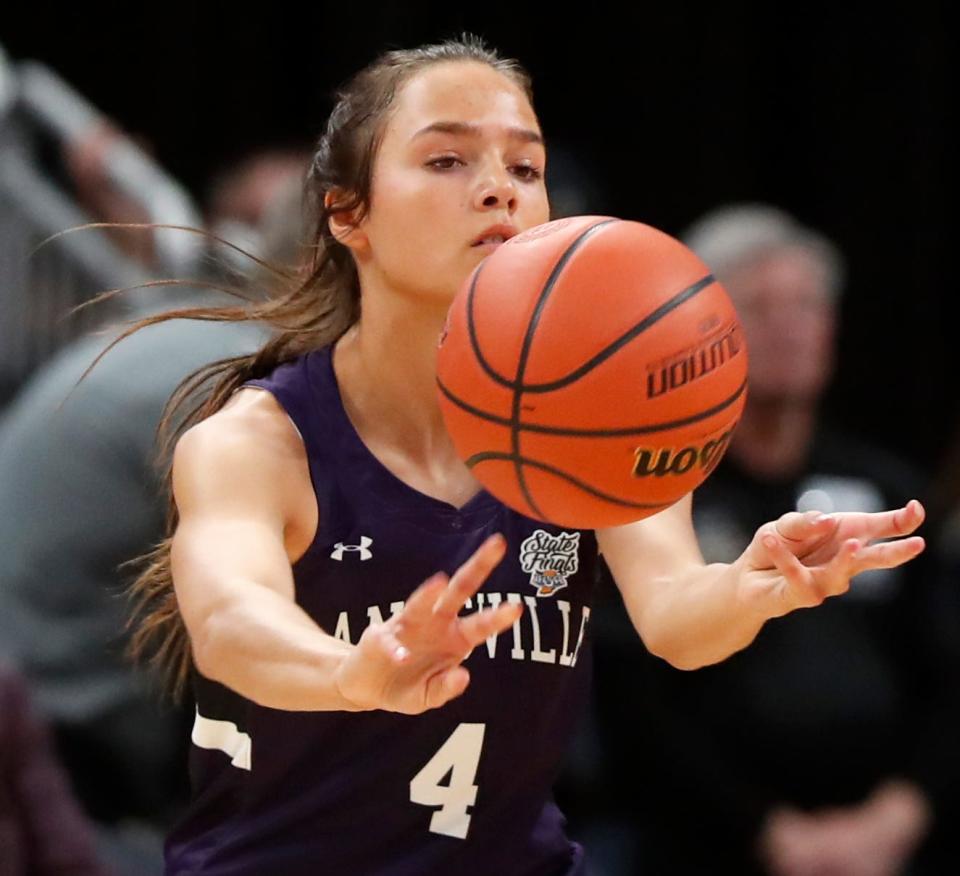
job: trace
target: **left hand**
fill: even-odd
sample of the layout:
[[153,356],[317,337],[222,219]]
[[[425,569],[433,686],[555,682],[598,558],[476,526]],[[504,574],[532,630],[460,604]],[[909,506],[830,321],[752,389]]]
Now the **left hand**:
[[909,537],[923,521],[925,513],[921,503],[912,499],[904,508],[876,513],[852,512],[825,514],[814,511],[803,513],[791,512],[761,527],[746,550],[736,562],[740,567],[741,594],[745,602],[760,608],[767,617],[778,617],[796,609],[819,605],[828,597],[847,592],[852,576],[871,569],[891,568],[904,564],[921,553],[925,545],[923,537]]

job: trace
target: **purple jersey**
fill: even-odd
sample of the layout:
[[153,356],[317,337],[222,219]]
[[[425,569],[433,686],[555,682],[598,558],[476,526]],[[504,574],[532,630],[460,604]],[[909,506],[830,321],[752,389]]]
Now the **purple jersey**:
[[564,820],[551,798],[551,788],[586,697],[590,670],[586,638],[597,548],[594,533],[551,526],[514,512],[483,490],[461,509],[416,491],[388,471],[365,447],[344,412],[328,348],[307,354],[250,383],[273,393],[303,436],[319,510],[319,527],[311,546],[293,568],[297,603],[328,633],[355,644],[367,625],[395,613],[418,585],[439,569],[451,574],[495,531],[508,539],[507,555],[465,610],[469,611],[514,600],[526,609],[513,628],[479,646],[466,661],[472,681],[464,694],[441,708],[412,717],[385,712],[290,712],[261,707],[220,685],[196,675],[197,716],[190,762],[196,798],[166,844],[167,873],[241,876],[341,874],[348,876],[493,876],[572,876],[583,872],[582,850],[564,836]]

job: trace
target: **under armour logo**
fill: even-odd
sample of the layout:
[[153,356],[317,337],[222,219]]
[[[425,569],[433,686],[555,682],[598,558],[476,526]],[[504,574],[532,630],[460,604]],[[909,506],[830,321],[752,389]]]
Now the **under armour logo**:
[[331,558],[338,561],[342,561],[344,552],[348,552],[355,551],[360,553],[360,560],[365,561],[372,558],[372,552],[368,549],[372,544],[372,539],[365,536],[360,536],[360,544],[356,545],[337,543],[334,550],[331,554]]

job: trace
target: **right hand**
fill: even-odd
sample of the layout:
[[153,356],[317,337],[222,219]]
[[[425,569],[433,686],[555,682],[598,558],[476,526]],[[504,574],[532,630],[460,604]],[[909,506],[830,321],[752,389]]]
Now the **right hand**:
[[523,612],[521,604],[509,602],[461,617],[458,612],[478,590],[505,554],[506,542],[501,534],[490,536],[449,580],[443,572],[432,576],[413,593],[400,612],[381,624],[371,624],[337,670],[336,683],[341,695],[359,710],[379,709],[407,714],[417,714],[442,705],[463,693],[469,683],[469,671],[461,665],[477,645],[511,627]]

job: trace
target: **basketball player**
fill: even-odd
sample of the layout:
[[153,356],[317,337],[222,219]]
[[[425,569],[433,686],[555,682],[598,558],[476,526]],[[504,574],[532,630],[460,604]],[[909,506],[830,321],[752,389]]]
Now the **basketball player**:
[[903,564],[922,549],[920,503],[884,513],[827,516],[790,514],[764,526],[734,564],[704,566],[691,528],[689,499],[644,522],[600,532],[565,531],[512,512],[482,489],[453,451],[435,401],[435,352],[448,305],[468,274],[503,239],[548,220],[544,147],[526,73],[467,38],[437,46],[389,53],[356,76],[341,94],[314,158],[308,185],[318,204],[311,272],[288,296],[249,310],[252,317],[270,319],[280,332],[257,356],[232,360],[176,445],[171,538],[157,548],[135,591],[155,607],[142,628],[141,647],[155,638],[182,680],[192,667],[197,706],[193,755],[194,805],[166,844],[169,874],[418,874],[577,874],[585,872],[582,851],[567,840],[550,788],[587,688],[590,585],[599,542],[645,645],[678,667],[692,668],[718,661],[749,644],[765,621],[841,593],[860,570]]

